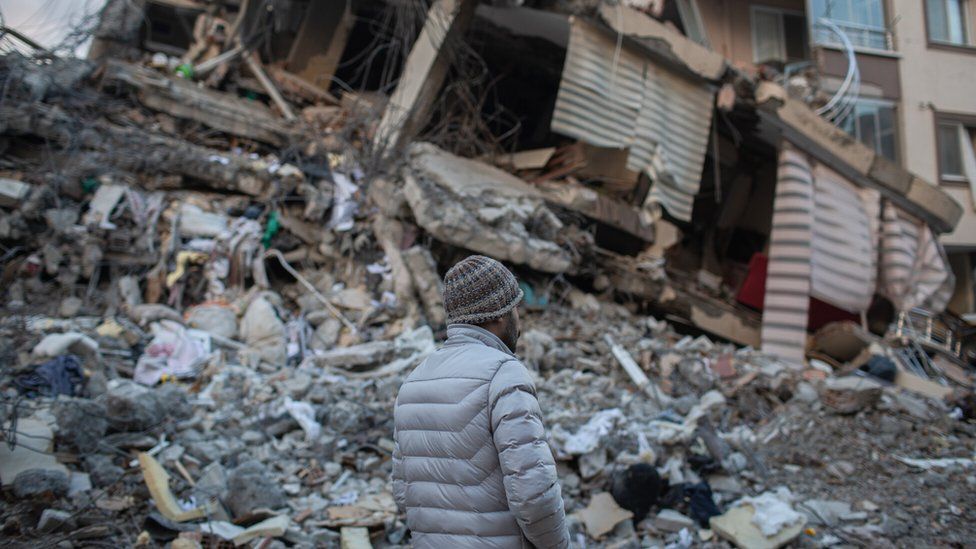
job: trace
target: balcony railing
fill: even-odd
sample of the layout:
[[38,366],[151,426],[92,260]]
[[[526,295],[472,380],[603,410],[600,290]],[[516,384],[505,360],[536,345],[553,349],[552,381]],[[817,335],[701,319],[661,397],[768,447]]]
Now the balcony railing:
[[830,100],[815,112],[840,127],[852,113],[859,97],[861,80],[854,45],[844,28],[831,19],[821,18],[814,26],[814,32],[818,34],[822,33],[826,36],[830,36],[832,43],[838,43],[844,51],[848,64],[848,70],[840,87]]
[[854,47],[888,51],[893,49],[892,33],[887,28],[825,18],[821,18],[813,30],[814,43],[825,45],[844,45],[837,42],[837,35],[834,29],[822,24],[824,22],[828,22],[843,32]]

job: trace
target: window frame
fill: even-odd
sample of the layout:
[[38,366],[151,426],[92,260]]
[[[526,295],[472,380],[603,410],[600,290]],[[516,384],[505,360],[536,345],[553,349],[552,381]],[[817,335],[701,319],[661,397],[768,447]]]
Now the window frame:
[[[890,29],[888,23],[889,4],[888,0],[862,0],[866,1],[877,1],[881,10],[882,22],[881,26],[877,26],[834,18],[829,19],[843,28],[845,25],[861,27],[865,30],[883,32],[885,45],[883,49],[872,46],[860,44],[852,40],[853,50],[859,52],[881,55],[897,55],[893,34]],[[836,40],[821,41],[817,39],[816,25],[818,17],[814,10],[814,0],[807,0],[806,5],[808,16],[808,31],[811,43],[822,47],[843,48],[843,44]]]
[[[785,27],[783,20],[784,15],[798,16],[806,20],[808,16],[802,11],[776,7],[763,4],[752,4],[750,7],[750,25],[751,43],[753,64],[757,65],[769,59],[763,60],[757,59],[758,53],[757,40],[757,36],[755,24],[756,19],[755,16],[756,12],[764,12],[778,16],[779,20],[779,42],[782,49],[783,57],[780,61],[786,64],[792,63],[789,59],[786,59],[786,50]],[[807,28],[808,33],[805,45],[805,50],[808,60],[811,56],[810,45],[809,24]]]
[[[894,158],[885,158],[890,161],[899,164],[901,163],[902,152],[900,148],[901,144],[901,138],[898,123],[898,116],[899,102],[883,98],[873,97],[859,97],[856,102],[855,106],[849,116],[852,117],[852,123],[854,124],[855,132],[849,134],[863,145],[868,146],[857,134],[858,121],[857,118],[857,105],[870,105],[876,107],[882,107],[892,109],[892,115],[893,146]],[[875,110],[874,118],[877,131],[876,136],[875,147],[880,147],[881,130],[879,116]],[[877,155],[884,156],[879,150],[872,148]]]
[[945,178],[943,171],[941,154],[942,146],[942,141],[940,136],[939,127],[944,124],[960,124],[965,128],[969,129],[970,133],[976,132],[976,114],[958,113],[941,111],[935,113],[933,127],[935,142],[935,154],[937,173],[937,177],[940,185],[952,187],[964,187],[968,188],[970,184],[964,173],[961,177],[951,176]]
[[973,0],[964,0],[963,9],[963,19],[967,26],[965,30],[968,41],[968,44],[958,44],[951,42],[937,40],[932,37],[928,12],[928,3],[931,1],[940,1],[944,2],[946,0],[923,0],[921,4],[923,13],[923,19],[925,30],[926,40],[928,48],[959,52],[964,53],[976,54],[976,22],[974,21],[976,13]]

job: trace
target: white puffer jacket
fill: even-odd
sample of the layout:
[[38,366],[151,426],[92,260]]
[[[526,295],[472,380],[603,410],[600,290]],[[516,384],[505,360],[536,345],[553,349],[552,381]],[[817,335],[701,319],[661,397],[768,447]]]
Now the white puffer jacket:
[[563,548],[569,545],[564,508],[553,456],[547,442],[534,386],[525,368],[494,334],[475,326],[459,324],[448,326],[448,341],[410,374],[400,389],[395,408],[395,449],[393,459],[393,487],[395,499],[406,515],[415,548]]

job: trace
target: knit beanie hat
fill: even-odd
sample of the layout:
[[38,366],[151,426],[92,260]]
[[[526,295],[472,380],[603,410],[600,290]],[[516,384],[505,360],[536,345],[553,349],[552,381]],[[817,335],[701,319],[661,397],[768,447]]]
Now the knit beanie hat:
[[469,324],[481,324],[501,317],[513,309],[520,302],[524,295],[513,274],[498,261],[481,255],[473,255],[459,262],[448,271],[444,280],[444,300],[448,324],[462,323]]

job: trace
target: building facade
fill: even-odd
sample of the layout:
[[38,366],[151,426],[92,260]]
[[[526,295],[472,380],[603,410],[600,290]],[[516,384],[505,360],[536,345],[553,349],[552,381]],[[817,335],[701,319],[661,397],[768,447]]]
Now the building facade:
[[[883,156],[925,179],[937,183],[962,206],[964,214],[954,230],[941,236],[958,284],[948,310],[962,316],[976,312],[973,271],[976,263],[976,172],[976,0],[717,0],[697,3],[698,22],[702,28],[686,35],[700,34],[709,47],[725,56],[742,72],[776,78],[799,94],[822,103],[823,115]],[[686,26],[695,22],[686,17]]]

